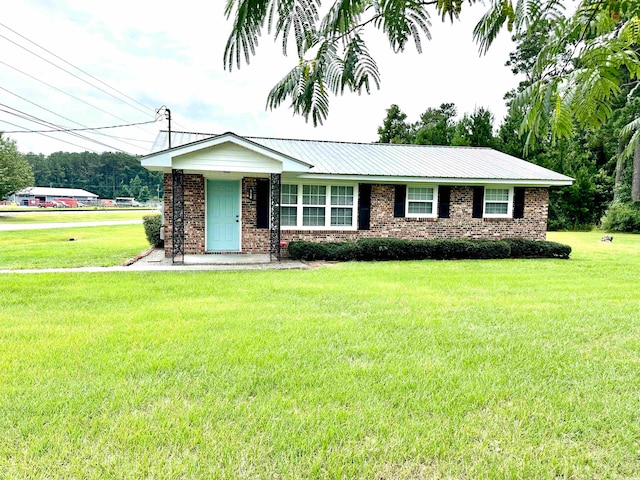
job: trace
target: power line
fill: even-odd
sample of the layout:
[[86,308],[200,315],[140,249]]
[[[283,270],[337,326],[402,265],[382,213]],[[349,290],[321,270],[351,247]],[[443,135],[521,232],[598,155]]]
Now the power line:
[[[98,127],[72,128],[65,128],[46,130],[33,131],[32,133],[42,133],[65,132],[90,131],[105,129],[110,129],[124,127],[139,125],[143,125],[153,123],[156,121],[146,121],[148,122],[143,122],[127,124]],[[15,132],[4,132],[7,133],[17,133]],[[116,136],[111,138],[117,138]],[[135,139],[131,139],[135,141]]]
[[129,106],[147,115],[149,112],[143,110],[136,106],[132,105],[102,88],[97,86],[83,78],[58,65],[53,62],[34,52],[12,40],[1,34],[0,33],[0,38],[2,38],[37,57],[55,67],[85,83],[95,88],[117,100],[123,102]]
[[[128,121],[103,109],[83,100],[48,83],[13,66],[1,60],[0,59],[0,63],[22,74],[47,86],[59,92],[85,104],[106,114],[123,122],[127,122]],[[138,125],[137,128],[143,131]]]
[[[44,126],[49,128],[53,127],[60,128],[60,126],[53,123],[39,118],[4,104],[0,103],[0,105],[15,111],[16,113],[7,110],[1,109],[0,110],[4,112]],[[126,151],[91,138],[76,132],[67,132],[69,134],[88,141],[101,145],[110,149],[119,151],[123,153],[128,153]]]
[[[144,108],[148,110],[156,110],[153,108],[145,105],[93,75],[56,54],[36,42],[21,34],[15,30],[0,22],[0,26],[1,26],[23,39],[51,55],[59,60],[72,67],[98,82]],[[142,111],[140,109],[104,90],[70,72],[44,58],[21,45],[1,35],[0,36],[38,57],[75,77],[96,88],[137,110]],[[183,128],[178,122],[173,122],[177,125]],[[142,112],[146,114],[149,112]]]
[[[78,147],[79,148],[91,151],[99,155],[99,152],[90,148],[83,146],[61,139],[57,138],[53,136],[42,133],[39,133],[39,135],[61,142]],[[8,124],[14,127],[21,128],[25,129],[25,132],[30,132],[30,130],[26,127],[10,122],[6,120],[0,119],[0,122]]]
[[[55,115],[74,124],[78,125],[82,127],[86,127],[87,126],[69,118],[54,111],[40,105],[5,88],[0,85],[0,89],[16,97],[37,107]],[[116,137],[106,134],[99,132],[93,132],[97,135],[105,136],[107,137],[116,139]],[[137,145],[132,144],[126,141],[122,142],[137,148],[142,148]],[[17,133],[26,133],[24,132],[14,132]]]
[[[148,110],[153,110],[153,108],[145,105],[115,88],[91,74],[54,53],[39,44],[16,31],[4,24],[0,22],[0,26],[1,26],[8,30],[56,58],[86,75],[130,100]],[[129,103],[121,99],[117,99],[130,106],[131,106]],[[23,48],[28,51],[26,48],[21,46]],[[143,112],[147,114],[150,112]],[[34,55],[38,55],[32,52]],[[67,73],[71,73],[67,71]],[[134,108],[138,108],[132,106]]]

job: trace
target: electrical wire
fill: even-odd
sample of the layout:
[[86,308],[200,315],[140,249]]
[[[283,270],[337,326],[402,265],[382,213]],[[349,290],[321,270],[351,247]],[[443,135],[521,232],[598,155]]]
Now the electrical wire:
[[[42,133],[38,133],[38,134],[51,139],[71,145],[75,146],[82,149],[88,150],[97,154],[100,153],[99,152],[90,148],[83,146],[49,135]],[[25,132],[30,132],[30,130],[26,127],[10,122],[6,120],[0,119],[0,122],[8,124],[14,127],[21,128],[25,129]]]
[[[85,79],[54,63],[40,55],[19,44],[16,42],[1,34],[0,33],[0,38],[2,38],[42,60],[64,72],[93,87],[106,94],[119,101],[123,101],[123,100],[102,88],[93,84]],[[127,102],[123,102],[126,104],[140,112],[144,113],[146,115],[150,114],[148,111],[144,111],[138,107],[130,104]]]
[[[0,22],[0,26],[1,26],[23,39],[51,55],[59,60],[72,67],[105,86],[142,107],[148,110],[156,110],[138,101],[93,75],[56,54],[36,42],[32,40],[6,25]],[[104,90],[100,88],[55,64],[11,40],[3,36],[2,37],[38,57],[64,71],[106,93],[129,106],[138,110],[141,111],[140,109]],[[178,126],[184,129],[184,127],[179,122],[173,122]],[[142,113],[149,114],[146,111]]]
[[[0,64],[4,65],[22,74],[47,86],[57,91],[74,99],[106,114],[123,122],[127,122],[128,121],[103,109],[83,100],[48,83],[13,66],[1,60],[0,59]],[[144,131],[141,127],[137,126],[138,129]]]
[[[12,112],[8,110],[0,109],[0,111],[13,115],[18,117],[50,128],[53,127],[60,128],[60,126],[55,124],[26,113],[14,108],[4,104],[0,103],[0,105],[10,109],[15,112]],[[81,134],[76,132],[66,132],[70,134],[77,137],[100,145],[106,147],[110,149],[119,151],[123,153],[129,153],[121,149],[108,144],[104,143]]]
[[[47,49],[36,42],[30,39],[4,24],[0,21],[0,26],[1,26],[30,43],[51,55],[59,60],[72,67],[93,79],[116,92],[135,103],[148,110],[154,111],[153,108],[145,105],[136,100],[91,74]],[[119,100],[133,108],[138,108],[133,106],[121,99]],[[150,112],[147,111],[142,113],[148,114]]]
[[[74,124],[90,129],[90,128],[83,124],[69,118],[34,102],[5,88],[0,85],[0,89],[14,96],[39,108],[55,115]],[[99,132],[93,132],[97,135],[105,136],[111,138],[116,139],[129,140],[148,143],[154,143],[151,141],[140,140],[114,136]],[[137,148],[143,148],[125,141],[122,142]],[[25,132],[6,132],[9,133],[27,133]],[[155,123],[157,120],[146,122],[149,123]]]
[[[97,127],[73,128],[62,128],[58,129],[46,130],[33,131],[33,133],[42,133],[65,132],[88,131],[92,131],[96,130],[118,128],[139,125],[143,125],[153,123],[156,121],[146,121],[148,122],[143,122],[128,124],[116,125]],[[14,132],[4,132],[7,133],[16,133]],[[117,138],[116,136],[112,138]]]

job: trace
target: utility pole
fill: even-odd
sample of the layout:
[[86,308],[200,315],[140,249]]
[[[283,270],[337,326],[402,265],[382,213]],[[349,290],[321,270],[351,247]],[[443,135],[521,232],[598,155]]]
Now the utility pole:
[[164,105],[156,110],[156,121],[160,119],[163,115],[168,122],[168,148],[171,148],[171,138],[172,134],[171,123],[171,110]]

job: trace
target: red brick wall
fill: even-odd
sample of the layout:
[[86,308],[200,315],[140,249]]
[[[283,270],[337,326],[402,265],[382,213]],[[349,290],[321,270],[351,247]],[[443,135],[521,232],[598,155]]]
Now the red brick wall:
[[391,237],[407,239],[458,238],[481,239],[523,238],[535,240],[544,240],[546,236],[548,197],[548,188],[527,188],[525,194],[525,204],[524,219],[494,219],[472,218],[473,194],[473,187],[453,186],[451,190],[450,218],[397,218],[393,217],[394,203],[394,185],[372,185],[370,231],[321,231],[299,230],[282,232],[282,240],[286,242],[297,240],[320,241],[344,241],[372,237]]
[[[392,237],[410,239],[455,238],[488,239],[517,238],[545,240],[548,202],[548,188],[526,188],[524,219],[492,219],[472,218],[473,188],[465,186],[452,186],[451,193],[450,218],[419,219],[415,218],[393,218],[394,198],[394,185],[376,184],[372,186],[370,231],[284,230],[280,234],[283,242],[295,240],[324,241],[342,241],[370,237]],[[204,178],[199,175],[185,175],[185,253],[205,253],[204,234]],[[256,201],[248,199],[248,188],[255,188],[256,178],[244,178],[242,182],[242,253],[269,253],[269,229],[256,229]],[[171,174],[165,174],[165,251],[168,256],[171,252]]]
[[[184,174],[184,189],[185,239],[184,250],[185,254],[197,254],[204,253],[205,249],[205,180],[202,175]],[[172,250],[172,174],[164,174],[164,187],[165,191],[164,202],[165,236],[165,256],[171,256]]]
[[256,206],[256,200],[248,200],[249,188],[253,188],[255,193],[256,182],[256,178],[244,178],[242,182],[242,233],[241,244],[243,253],[259,253],[268,254],[270,238],[269,229],[260,229],[256,228],[257,215]]

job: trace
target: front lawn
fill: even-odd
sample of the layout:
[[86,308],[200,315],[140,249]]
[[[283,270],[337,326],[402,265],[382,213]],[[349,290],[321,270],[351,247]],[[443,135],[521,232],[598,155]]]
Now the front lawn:
[[48,210],[44,211],[40,211],[24,213],[14,213],[0,212],[0,224],[21,224],[44,223],[60,223],[122,220],[140,220],[146,215],[155,214],[159,214],[158,210],[111,211],[63,210]]
[[77,227],[0,232],[0,269],[63,268],[89,266],[108,266],[121,264],[127,259],[135,256],[149,247],[142,224],[95,227]]
[[78,273],[0,276],[0,476],[7,478],[490,478],[632,478],[640,476],[640,301],[640,236],[616,235],[613,244],[599,244],[599,234],[550,234],[549,238],[573,245],[572,260],[435,261],[343,264],[305,271]]

